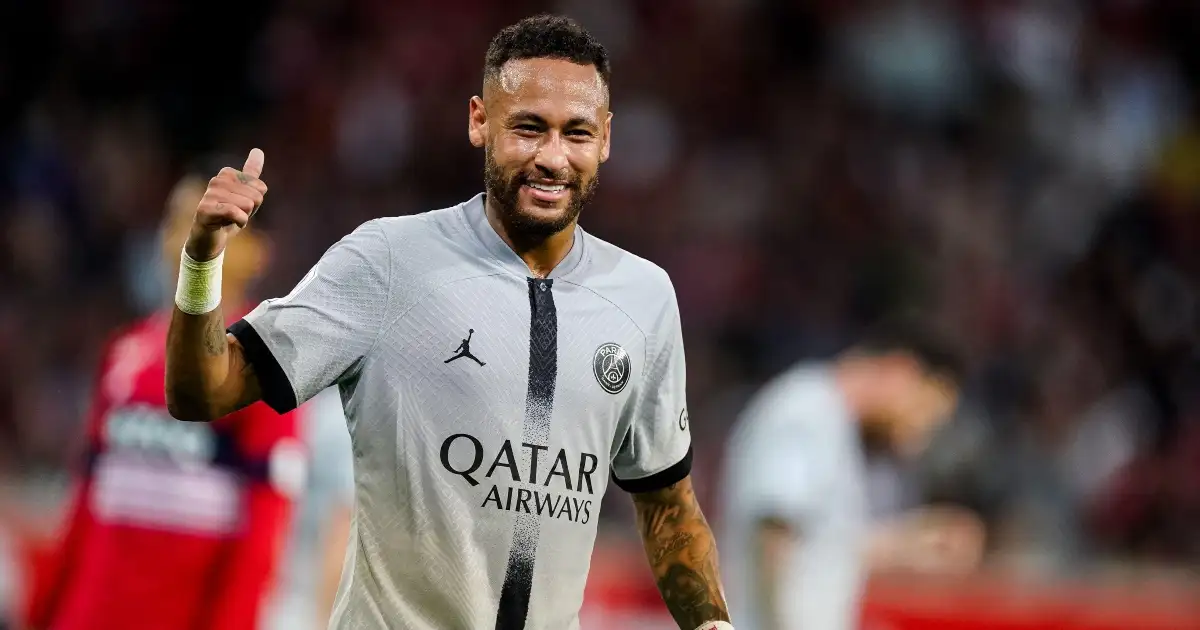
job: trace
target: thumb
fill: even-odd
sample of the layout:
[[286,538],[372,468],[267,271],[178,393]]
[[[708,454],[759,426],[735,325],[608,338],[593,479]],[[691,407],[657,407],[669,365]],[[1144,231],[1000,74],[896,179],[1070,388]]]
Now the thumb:
[[251,150],[243,167],[243,172],[256,178],[260,178],[263,170],[265,159],[265,154],[261,149],[255,148]]

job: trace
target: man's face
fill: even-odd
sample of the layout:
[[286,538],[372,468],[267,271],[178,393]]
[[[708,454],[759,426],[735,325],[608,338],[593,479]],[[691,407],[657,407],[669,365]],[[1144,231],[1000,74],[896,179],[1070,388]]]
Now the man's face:
[[903,454],[913,456],[922,451],[938,429],[950,419],[957,405],[958,399],[958,388],[949,380],[920,368],[915,368],[904,378],[905,384],[898,390],[892,411],[895,417],[893,440],[895,448]]
[[476,97],[471,100],[469,133],[473,145],[485,148],[485,185],[488,196],[511,234],[540,239],[572,226],[596,188],[598,167],[608,158],[611,114],[608,109],[608,92],[595,67],[563,60],[538,58],[508,61],[496,77],[485,82],[483,99]]

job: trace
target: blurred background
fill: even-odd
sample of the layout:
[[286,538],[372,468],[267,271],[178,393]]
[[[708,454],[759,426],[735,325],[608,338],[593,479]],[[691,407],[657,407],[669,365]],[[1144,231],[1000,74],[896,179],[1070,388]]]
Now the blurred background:
[[[563,12],[581,21],[608,46],[614,62],[612,156],[582,223],[589,231],[662,265],[674,278],[684,322],[698,489],[715,526],[722,520],[714,489],[729,425],[755,387],[796,360],[837,352],[878,315],[899,307],[918,307],[968,342],[970,380],[960,414],[920,462],[873,461],[872,503],[880,514],[932,500],[964,502],[986,518],[989,556],[979,577],[952,583],[876,580],[865,605],[870,628],[1199,628],[1200,481],[1200,3],[1189,0],[560,0],[312,0],[202,3],[147,0],[9,0],[0,4],[0,459],[0,598],[14,612],[37,563],[27,560],[58,523],[101,345],[112,330],[160,306],[173,289],[158,260],[157,226],[172,184],[201,157],[225,153],[236,167],[250,146],[264,147],[271,194],[259,224],[273,241],[271,269],[256,298],[285,294],[329,245],[367,219],[454,205],[482,189],[482,155],[466,142],[467,99],[479,90],[484,50],[497,28],[537,11]],[[615,491],[606,499],[587,612],[593,627],[670,628],[641,557],[628,499]]]

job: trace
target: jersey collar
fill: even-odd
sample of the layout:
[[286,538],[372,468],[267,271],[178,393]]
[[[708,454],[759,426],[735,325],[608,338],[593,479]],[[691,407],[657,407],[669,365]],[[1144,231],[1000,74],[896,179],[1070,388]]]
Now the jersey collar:
[[[530,271],[527,265],[500,236],[488,221],[485,208],[485,193],[480,193],[463,204],[464,211],[468,225],[493,259],[508,271],[523,277],[530,277]],[[575,271],[582,259],[585,247],[585,232],[576,224],[571,249],[566,256],[552,271],[548,277],[552,279],[563,278]]]

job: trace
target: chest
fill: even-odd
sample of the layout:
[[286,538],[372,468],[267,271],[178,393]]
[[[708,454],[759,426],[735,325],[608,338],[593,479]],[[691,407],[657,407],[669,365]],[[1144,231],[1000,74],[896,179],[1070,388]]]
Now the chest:
[[577,285],[492,276],[460,281],[438,291],[417,303],[381,340],[380,359],[397,378],[386,386],[399,389],[401,419],[435,420],[444,428],[502,439],[567,443],[578,448],[606,449],[620,432],[622,411],[639,389],[645,356],[645,337],[635,323],[616,305]]

